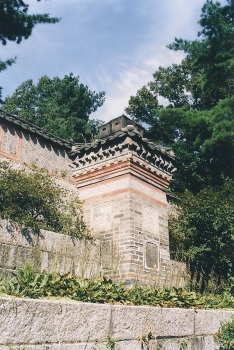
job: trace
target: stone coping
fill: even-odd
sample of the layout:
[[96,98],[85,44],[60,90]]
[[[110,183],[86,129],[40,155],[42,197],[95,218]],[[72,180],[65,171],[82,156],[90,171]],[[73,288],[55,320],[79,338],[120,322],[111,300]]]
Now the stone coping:
[[0,347],[8,345],[27,344],[31,346],[37,344],[71,343],[75,344],[89,342],[107,342],[109,338],[116,342],[127,341],[137,341],[141,337],[151,333],[156,339],[167,338],[214,336],[218,331],[221,323],[230,320],[234,315],[234,311],[218,310],[201,310],[174,308],[165,308],[145,306],[131,306],[87,303],[68,301],[24,299],[9,297],[0,297]]

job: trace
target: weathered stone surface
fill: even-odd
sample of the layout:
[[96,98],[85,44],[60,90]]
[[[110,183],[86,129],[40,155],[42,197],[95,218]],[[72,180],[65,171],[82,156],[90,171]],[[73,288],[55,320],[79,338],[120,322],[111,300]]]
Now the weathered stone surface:
[[220,322],[225,322],[229,321],[234,314],[234,312],[233,311],[213,310],[196,310],[195,315],[195,334],[197,335],[210,334],[214,334],[218,332],[220,326]]
[[[180,350],[184,349],[188,350],[188,339],[184,338],[171,338],[167,339],[159,339],[158,341],[154,342],[155,343],[155,348],[153,347],[151,348],[158,350],[156,349],[165,350]],[[198,350],[200,350],[200,348],[195,349]]]
[[184,349],[189,350],[217,350],[219,349],[219,345],[215,341],[213,336],[191,336],[193,337],[174,338],[164,339],[160,339],[154,343],[158,345],[154,348],[152,345],[152,349],[169,350],[180,350]]
[[145,244],[145,267],[150,268],[154,268],[158,269],[159,263],[159,244],[155,244],[155,242],[146,241]]
[[[115,349],[118,350],[139,350],[140,348],[140,344],[139,340],[132,340],[128,341],[120,341],[116,343],[115,344]],[[105,349],[107,348],[103,349],[103,350],[107,350]]]
[[125,306],[112,306],[111,336],[115,340],[135,340],[143,334],[148,334],[150,330],[155,333],[157,329],[157,325],[160,319],[161,313],[161,309],[159,308],[144,307],[138,306],[133,307]]
[[162,308],[161,311],[161,317],[157,334],[161,336],[188,336],[194,334],[194,310],[190,309],[170,308]]
[[68,154],[72,146],[70,143],[49,134],[42,129],[34,125],[30,124],[14,115],[14,116],[0,110],[0,157],[4,160],[11,161],[15,167],[19,167],[23,165],[31,166],[31,164],[35,164],[40,168],[46,168],[50,171],[56,173],[61,177],[62,177],[63,187],[70,187],[71,183],[72,182],[64,180],[64,177],[71,179],[71,172],[70,162]]
[[[85,350],[107,350],[108,341],[114,343],[116,350],[139,350],[141,346],[141,339],[146,340],[150,331],[154,339],[150,341],[150,350],[156,350],[160,346],[160,350],[177,350],[181,349],[194,350],[219,350],[214,336],[221,321],[228,320],[234,311],[207,311],[201,312],[195,320],[195,310],[177,309],[165,309],[152,307],[90,304],[85,303],[12,298],[0,298],[0,350]],[[206,324],[209,325],[203,335],[197,335],[195,332],[201,319],[205,317],[206,312]],[[144,349],[147,349],[146,342],[142,342]]]
[[43,343],[72,342],[82,342],[107,341],[109,329],[111,313],[111,308],[107,305],[87,304],[70,302],[64,303],[55,301],[14,299],[2,298],[0,306],[0,332],[1,336],[0,340],[0,344],[18,344],[23,343],[28,344]]
[[153,233],[156,237],[159,236],[159,229],[158,210],[153,206],[147,205],[142,208],[142,216],[143,214],[142,221],[142,227],[144,231],[147,231]]
[[[161,286],[166,281],[169,286],[170,280],[165,281],[170,274],[170,258],[168,242],[166,196],[159,190],[132,178],[131,176],[126,175],[123,177],[119,176],[108,181],[79,188],[81,198],[85,199],[84,205],[85,221],[90,223],[91,227],[94,227],[92,234],[102,242],[102,252],[107,251],[106,246],[111,247],[111,256],[105,254],[102,257],[103,274],[125,280],[126,284],[131,279],[130,285],[134,283],[134,279],[144,282],[157,284]],[[103,214],[102,208],[106,208],[108,216]],[[99,223],[96,231],[96,223],[95,214]],[[160,225],[158,225],[160,215]],[[96,211],[99,207],[100,212]]]
[[91,228],[95,230],[96,231],[106,231],[111,229],[112,227],[112,223],[113,219],[112,218],[112,203],[110,202],[111,203],[106,203],[102,205],[100,204],[96,205],[92,207],[91,222]]
[[[11,345],[7,346],[1,346],[0,344],[0,350],[105,350],[109,349],[108,347],[108,343],[106,342],[100,343],[102,342],[92,342],[70,343],[70,344],[58,342],[57,343],[51,344],[41,344],[31,345],[25,344],[18,346]],[[118,343],[115,343],[115,350],[139,350],[139,341],[122,341]]]
[[[0,344],[0,350],[102,350],[106,349],[105,345],[101,345],[94,343],[89,343],[85,342],[79,343],[65,344],[67,343],[55,342],[57,343],[49,344],[39,344],[33,345],[23,344],[19,346],[12,345],[6,346],[1,346]],[[103,346],[102,348],[100,347]]]
[[98,241],[90,243],[70,237],[70,236],[47,231],[41,229],[40,234],[36,234],[31,231],[26,233],[11,227],[4,221],[0,221],[0,274],[7,276],[11,272],[23,267],[28,262],[33,265],[36,271],[40,272],[44,271],[51,272],[57,272],[63,274],[70,272],[80,277],[87,277],[87,278],[100,276],[101,266],[100,246]]

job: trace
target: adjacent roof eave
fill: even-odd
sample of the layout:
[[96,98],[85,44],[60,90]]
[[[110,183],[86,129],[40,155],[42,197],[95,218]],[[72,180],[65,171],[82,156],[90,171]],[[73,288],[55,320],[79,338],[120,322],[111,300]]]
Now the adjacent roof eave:
[[69,142],[53,135],[47,132],[43,129],[15,115],[13,115],[1,109],[0,110],[0,118],[11,124],[12,124],[24,131],[26,131],[31,134],[35,135],[48,141],[48,140],[52,143],[58,146],[65,148],[69,151],[70,151],[72,147],[72,143]]

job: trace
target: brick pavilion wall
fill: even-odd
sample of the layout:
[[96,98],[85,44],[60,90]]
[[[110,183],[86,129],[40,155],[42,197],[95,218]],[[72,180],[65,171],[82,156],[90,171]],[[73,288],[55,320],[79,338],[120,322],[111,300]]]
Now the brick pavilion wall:
[[[103,273],[113,277],[123,279],[130,284],[137,279],[143,282],[145,280],[162,285],[169,284],[172,276],[171,264],[169,252],[168,221],[168,212],[166,199],[166,195],[162,191],[131,177],[124,175],[124,176],[109,180],[99,184],[79,189],[79,194],[81,199],[85,199],[84,206],[84,219],[90,227],[92,231],[92,235],[101,241]],[[177,266],[177,277],[181,268]],[[183,277],[185,272],[181,264],[182,273]]]

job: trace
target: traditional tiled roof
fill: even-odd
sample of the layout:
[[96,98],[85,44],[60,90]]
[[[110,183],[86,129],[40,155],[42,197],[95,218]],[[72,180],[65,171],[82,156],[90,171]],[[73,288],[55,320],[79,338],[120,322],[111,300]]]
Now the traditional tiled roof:
[[171,175],[176,170],[175,165],[175,158],[173,152],[168,148],[159,147],[145,138],[143,138],[134,126],[129,125],[126,127],[119,131],[104,138],[98,139],[91,143],[83,145],[73,146],[70,155],[71,158],[78,171],[82,169],[85,170],[91,167],[93,172],[96,167],[105,166],[105,163],[115,163],[126,158],[130,159],[134,162],[146,166],[154,171],[160,171],[166,174]]
[[15,115],[13,115],[0,109],[0,119],[1,119],[11,124],[16,126],[16,127],[26,131],[31,134],[33,134],[50,142],[66,149],[71,151],[72,145],[71,143],[53,135],[47,132],[43,129],[23,119],[22,119]]
[[83,144],[77,144],[79,145],[74,144],[72,148],[71,155],[72,158],[76,158],[78,154],[82,156],[83,154],[100,147],[101,146],[108,145],[108,146],[120,141],[128,137],[129,137],[138,144],[140,144],[147,149],[150,150],[159,152],[172,159],[173,160],[175,159],[174,154],[171,148],[167,147],[161,147],[152,142],[146,138],[142,138],[140,134],[136,131],[128,131],[127,128],[123,128],[123,129],[107,137],[97,139],[91,143]]

